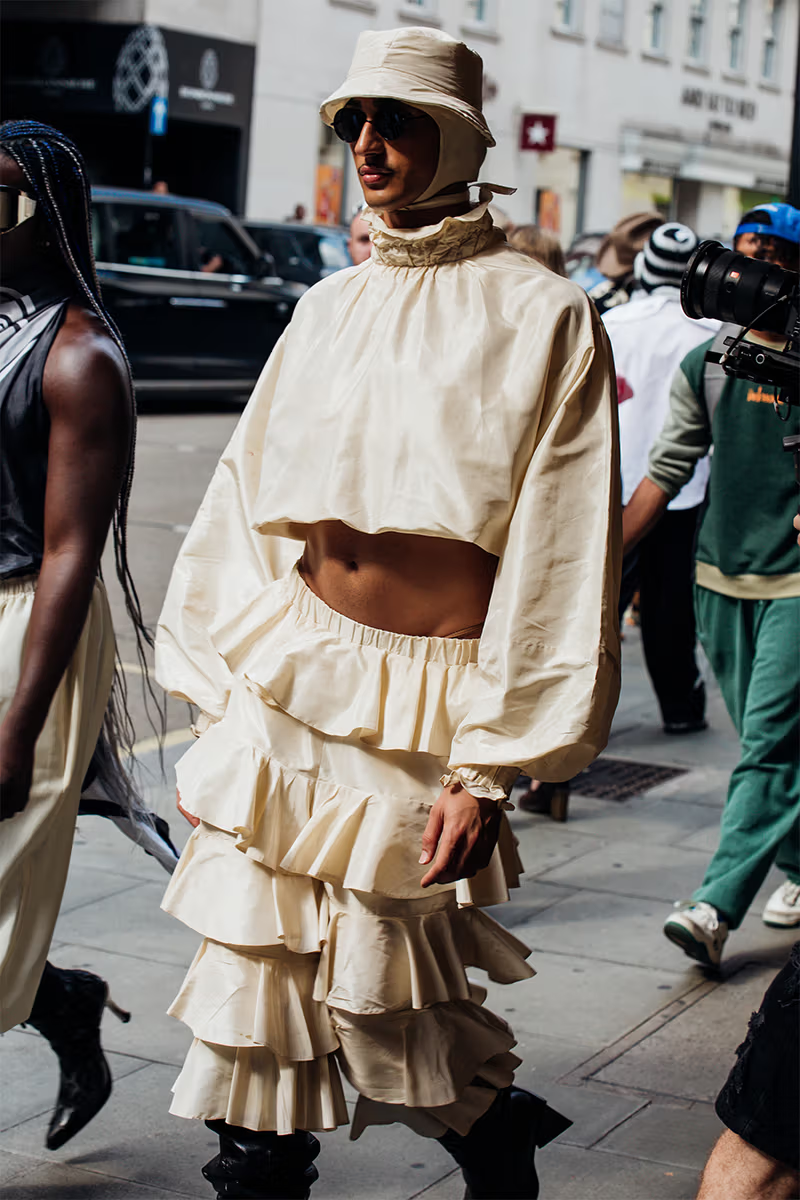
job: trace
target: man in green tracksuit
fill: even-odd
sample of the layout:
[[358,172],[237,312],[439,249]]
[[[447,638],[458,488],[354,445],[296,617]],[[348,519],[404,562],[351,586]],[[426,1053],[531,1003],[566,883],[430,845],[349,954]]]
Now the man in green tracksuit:
[[[738,928],[774,860],[788,878],[770,898],[762,916],[768,925],[800,926],[800,555],[791,524],[798,507],[792,457],[783,451],[782,436],[800,432],[800,409],[792,407],[788,421],[780,425],[773,408],[775,388],[725,377],[704,362],[707,342],[685,357],[672,383],[669,418],[651,453],[648,473],[625,508],[625,553],[651,529],[713,443],[709,489],[697,540],[695,597],[698,634],[741,740],[741,760],[733,772],[721,824],[720,842],[698,891],[667,920],[663,932],[690,956],[707,965],[718,965],[728,930]],[[772,227],[769,257],[788,269],[797,270],[800,212],[787,205],[769,205],[761,229]],[[716,338],[735,332],[728,326]]]

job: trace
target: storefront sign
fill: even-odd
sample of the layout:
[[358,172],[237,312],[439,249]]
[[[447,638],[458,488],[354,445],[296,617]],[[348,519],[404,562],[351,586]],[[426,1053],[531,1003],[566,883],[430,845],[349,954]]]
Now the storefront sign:
[[161,108],[153,102],[162,99],[168,103],[170,119],[184,119],[246,127],[250,121],[255,57],[255,47],[147,25],[135,26],[94,22],[8,22],[3,29],[1,70],[4,115],[17,115],[56,102],[60,108],[73,112],[143,114],[150,122]]
[[684,87],[681,96],[681,104],[731,117],[738,117],[745,120],[755,120],[757,109],[755,102],[697,88],[691,87]]
[[522,114],[519,146],[520,150],[531,150],[541,152],[550,152],[554,150],[556,145],[556,125],[557,119],[554,114],[534,114]]

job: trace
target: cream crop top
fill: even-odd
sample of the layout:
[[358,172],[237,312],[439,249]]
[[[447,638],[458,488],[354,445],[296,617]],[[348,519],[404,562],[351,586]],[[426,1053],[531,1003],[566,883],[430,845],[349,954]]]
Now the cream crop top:
[[610,353],[602,324],[581,289],[507,246],[482,203],[465,216],[413,231],[391,230],[372,213],[373,251],[367,263],[332,275],[307,292],[267,363],[179,555],[158,629],[157,674],[162,685],[217,719],[225,712],[231,677],[208,629],[231,621],[267,583],[284,575],[301,553],[305,525],[324,520],[339,520],[366,534],[392,531],[452,538],[477,544],[500,559],[479,652],[479,683],[471,709],[456,731],[449,764],[467,778],[492,782],[503,767],[522,769],[542,780],[565,780],[583,769],[605,746],[619,690],[618,593],[621,544],[616,396]]

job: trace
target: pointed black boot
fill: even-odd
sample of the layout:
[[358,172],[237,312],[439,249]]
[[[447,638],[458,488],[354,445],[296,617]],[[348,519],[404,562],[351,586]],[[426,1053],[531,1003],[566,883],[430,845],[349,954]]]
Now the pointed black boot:
[[320,1177],[313,1161],[320,1152],[320,1142],[311,1134],[302,1130],[286,1136],[270,1131],[254,1131],[230,1125],[221,1120],[210,1120],[205,1123],[220,1138],[220,1153],[202,1168],[203,1175],[215,1187],[218,1200],[309,1200],[311,1186]]
[[64,1145],[94,1117],[108,1100],[112,1087],[111,1074],[100,1043],[100,1023],[104,1007],[109,1007],[122,1022],[130,1021],[130,1014],[119,1008],[110,1000],[106,982],[94,974],[80,970],[63,970],[47,962],[28,1023],[37,1030],[49,1043],[59,1059],[60,1083],[56,1106],[51,1118],[46,1139],[47,1148],[54,1151]]
[[494,1102],[484,1115],[477,1120],[466,1137],[450,1131],[438,1140],[461,1167],[466,1185],[465,1200],[538,1200],[539,1184],[534,1162],[535,1150],[545,1145],[571,1126],[572,1122],[549,1107],[543,1098],[519,1088],[512,1086],[498,1092]]

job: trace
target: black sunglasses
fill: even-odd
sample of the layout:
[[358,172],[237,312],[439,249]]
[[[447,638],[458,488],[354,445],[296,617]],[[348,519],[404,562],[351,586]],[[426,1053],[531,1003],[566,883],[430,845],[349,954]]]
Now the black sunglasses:
[[408,124],[424,118],[424,114],[412,114],[391,105],[379,107],[374,117],[370,118],[360,109],[345,107],[338,110],[333,120],[333,129],[340,140],[350,144],[355,143],[360,135],[365,123],[369,122],[382,139],[391,142],[406,134]]

